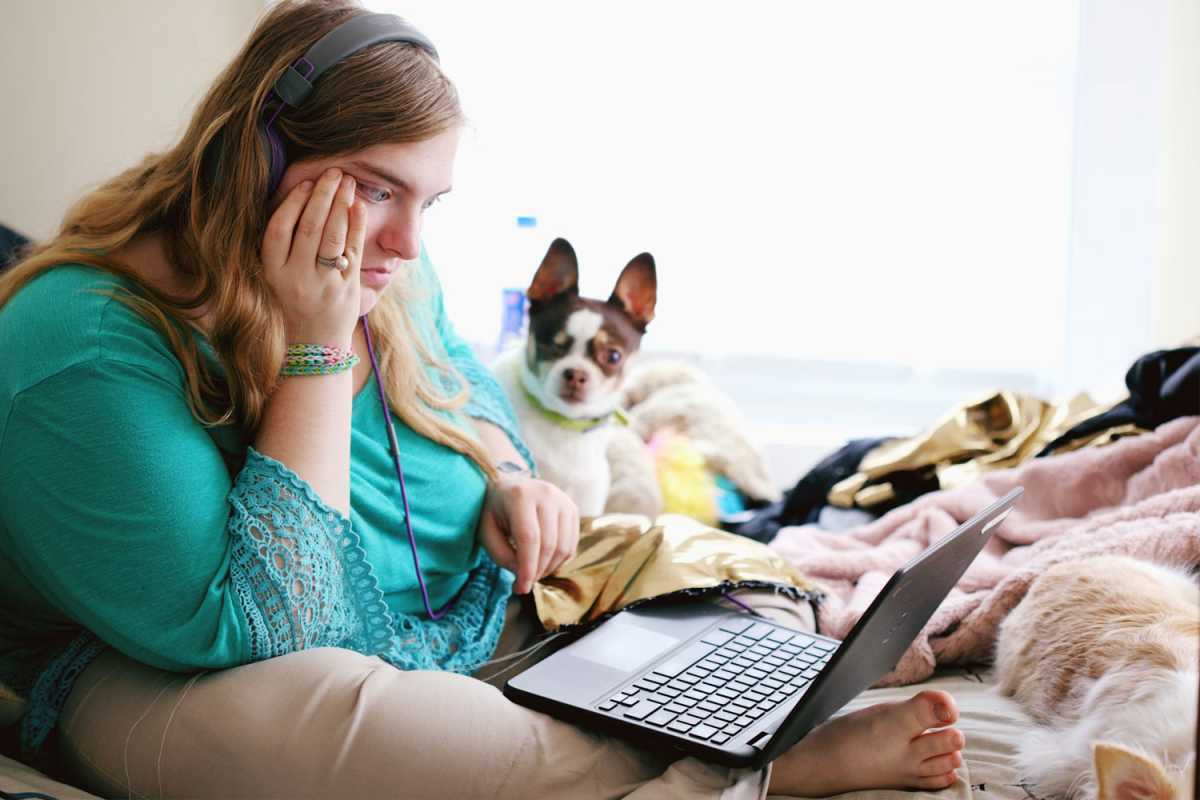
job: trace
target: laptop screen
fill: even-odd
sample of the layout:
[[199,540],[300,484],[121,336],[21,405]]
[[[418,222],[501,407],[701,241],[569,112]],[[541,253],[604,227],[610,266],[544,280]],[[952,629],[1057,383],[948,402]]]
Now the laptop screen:
[[995,526],[1000,523],[1023,489],[1016,488],[980,512],[896,571],[848,635],[806,694],[774,733],[755,763],[763,764],[776,758],[856,696],[893,669],[917,635],[984,546]]

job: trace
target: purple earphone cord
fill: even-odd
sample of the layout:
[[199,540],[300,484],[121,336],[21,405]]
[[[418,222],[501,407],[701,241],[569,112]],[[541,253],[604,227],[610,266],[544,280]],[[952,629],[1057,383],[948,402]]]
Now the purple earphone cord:
[[[388,434],[389,444],[400,487],[404,510],[406,530],[412,554],[415,571],[425,608],[430,618],[434,620],[441,619],[454,603],[453,598],[437,611],[432,610],[427,589],[421,571],[415,537],[411,523],[411,517],[404,476],[400,462],[398,443],[396,437],[374,350],[367,318],[364,314],[361,318],[368,354],[374,374]],[[759,616],[751,607],[727,593],[722,593],[725,598],[754,615]]]
[[453,599],[436,612],[432,608],[427,589],[422,574],[415,537],[411,523],[411,516],[405,481],[400,461],[398,444],[377,361],[372,342],[367,316],[363,315],[361,320],[368,353],[378,390],[382,410],[387,430],[390,448],[401,491],[406,529],[412,554],[415,572],[426,611],[432,620],[440,620],[454,603]]

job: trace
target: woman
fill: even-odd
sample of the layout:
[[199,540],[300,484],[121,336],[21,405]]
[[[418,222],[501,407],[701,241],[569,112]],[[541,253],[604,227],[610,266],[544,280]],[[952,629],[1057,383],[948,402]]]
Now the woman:
[[[279,107],[270,90],[323,35],[366,13],[346,0],[274,5],[201,103],[179,145],[106,183],[70,211],[59,233],[0,278],[0,347],[9,358],[0,389],[0,680],[30,698],[19,732],[26,752],[97,793],[189,797],[429,797],[758,796],[765,791],[812,795],[875,786],[943,787],[953,782],[963,735],[944,726],[955,720],[954,700],[938,691],[850,715],[819,728],[763,774],[667,760],[510,704],[492,686],[469,677],[497,652],[514,649],[532,620],[508,595],[523,594],[572,554],[578,540],[578,514],[563,493],[534,477],[502,394],[446,319],[436,278],[419,241],[421,213],[449,189],[461,114],[454,91],[420,34],[363,47],[329,68],[298,107]],[[265,119],[285,144],[287,169],[276,175],[261,130]],[[403,480],[389,444],[389,419],[404,460]]]

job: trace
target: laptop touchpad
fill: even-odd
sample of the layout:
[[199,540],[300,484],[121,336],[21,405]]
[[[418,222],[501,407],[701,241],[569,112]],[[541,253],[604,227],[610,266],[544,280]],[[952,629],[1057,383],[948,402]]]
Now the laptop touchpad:
[[614,668],[629,671],[647,664],[679,643],[680,639],[634,625],[611,621],[572,645],[569,649],[572,656]]

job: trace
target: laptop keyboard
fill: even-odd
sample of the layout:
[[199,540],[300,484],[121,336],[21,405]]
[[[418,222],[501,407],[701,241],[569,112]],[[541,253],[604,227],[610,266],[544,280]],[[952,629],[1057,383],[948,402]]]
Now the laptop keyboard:
[[715,629],[597,705],[600,711],[716,744],[724,744],[765,715],[803,691],[828,662],[837,645],[783,629],[767,623],[735,618]]

